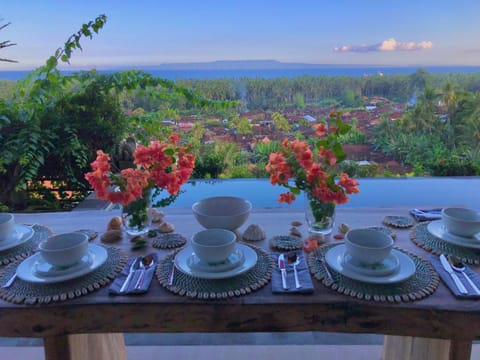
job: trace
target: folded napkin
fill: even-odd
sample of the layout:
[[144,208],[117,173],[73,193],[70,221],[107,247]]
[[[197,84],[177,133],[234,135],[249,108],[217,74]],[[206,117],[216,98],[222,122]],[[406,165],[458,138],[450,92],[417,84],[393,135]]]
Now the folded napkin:
[[128,286],[124,292],[120,292],[120,290],[127,277],[130,270],[131,265],[135,259],[135,258],[130,259],[119,274],[114,280],[109,289],[109,293],[113,295],[138,294],[147,292],[151,282],[154,274],[156,270],[157,260],[157,254],[154,253],[146,256],[152,256],[153,260],[153,265],[145,269],[145,273],[142,281],[140,286],[136,290],[135,286],[138,280],[141,275],[142,269],[137,269],[131,279]]
[[[431,263],[443,281],[451,291],[455,297],[469,299],[480,299],[480,295],[477,295],[468,282],[461,273],[455,271],[455,273],[467,290],[469,294],[461,294],[455,284],[449,273],[444,269],[440,261],[439,257],[431,254],[430,259]],[[475,285],[480,289],[480,276],[475,272],[467,265],[465,265],[465,272],[470,278]]]
[[416,209],[411,210],[410,213],[417,221],[428,221],[441,219],[441,213],[442,209],[440,208],[437,208],[433,209],[428,209],[424,210]]
[[[314,287],[311,278],[309,270],[307,265],[305,256],[303,252],[300,251],[295,253],[300,257],[300,262],[297,266],[297,270],[299,282],[302,287],[297,289],[295,286],[295,281],[294,274],[293,265],[288,263],[288,254],[285,254],[286,262],[287,285],[288,289],[284,289],[282,285],[282,278],[280,269],[277,267],[273,269],[272,274],[272,293],[313,293]],[[276,265],[277,263],[279,253],[273,256]]]

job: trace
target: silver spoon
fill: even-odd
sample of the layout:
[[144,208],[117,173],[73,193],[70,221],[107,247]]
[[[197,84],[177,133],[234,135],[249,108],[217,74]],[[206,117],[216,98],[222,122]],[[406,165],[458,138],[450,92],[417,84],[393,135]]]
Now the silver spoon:
[[297,267],[300,263],[301,259],[295,252],[295,254],[289,255],[288,258],[289,264],[290,262],[293,266],[295,283],[295,286],[297,289],[302,287],[302,286],[299,281],[297,269]]
[[139,264],[140,274],[134,288],[139,290],[141,286],[146,272],[149,268],[155,265],[155,262],[153,261],[153,257],[152,255],[148,255],[144,257],[143,257]]
[[452,257],[448,257],[448,259],[453,269],[458,272],[462,274],[477,295],[480,295],[480,290],[465,272],[466,269],[463,263]]

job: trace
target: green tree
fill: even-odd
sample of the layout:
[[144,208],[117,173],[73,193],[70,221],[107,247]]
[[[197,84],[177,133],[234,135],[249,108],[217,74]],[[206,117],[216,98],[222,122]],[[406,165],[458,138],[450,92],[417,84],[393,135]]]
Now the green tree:
[[278,131],[282,131],[287,132],[291,131],[291,127],[288,121],[281,113],[275,112],[272,114],[272,118],[274,122],[275,127]]

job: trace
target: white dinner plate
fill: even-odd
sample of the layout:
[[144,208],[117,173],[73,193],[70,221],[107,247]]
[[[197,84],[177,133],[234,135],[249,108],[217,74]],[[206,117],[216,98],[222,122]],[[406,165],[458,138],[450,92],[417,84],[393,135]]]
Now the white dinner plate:
[[349,278],[359,281],[376,284],[389,284],[404,281],[414,275],[416,269],[415,264],[411,258],[406,254],[393,248],[392,253],[399,259],[399,266],[397,270],[390,274],[382,276],[373,276],[367,275],[353,271],[343,265],[343,261],[345,253],[345,244],[340,244],[328,250],[325,256],[325,259],[327,263],[332,269]]
[[36,276],[45,278],[46,277],[57,277],[66,275],[72,273],[80,272],[85,268],[91,265],[95,256],[90,250],[78,261],[78,262],[72,265],[67,267],[63,267],[55,266],[47,262],[41,257],[34,264],[34,269],[33,271]]
[[475,236],[471,237],[464,237],[452,234],[453,233],[448,232],[445,226],[441,220],[440,220],[430,222],[427,226],[427,230],[434,236],[446,242],[456,245],[464,247],[476,249],[480,249],[480,234],[476,234]]
[[0,251],[2,251],[10,249],[20,245],[26,242],[32,238],[34,234],[34,229],[30,226],[19,224],[15,224],[14,229],[10,235],[4,240],[0,240]]
[[373,276],[384,276],[389,275],[393,273],[399,269],[400,263],[397,256],[392,251],[388,257],[381,262],[371,265],[367,265],[356,263],[352,258],[350,254],[344,252],[343,262],[343,266],[347,269],[364,275]]
[[63,271],[57,271],[57,274],[49,274],[45,276],[38,272],[39,268],[46,269],[41,263],[45,261],[38,252],[21,262],[16,271],[18,277],[24,281],[36,283],[54,283],[74,279],[85,275],[93,271],[105,263],[108,256],[107,250],[102,246],[93,244],[89,244],[88,250],[91,261],[87,260],[87,266],[81,266],[73,265],[76,267],[76,271],[69,271],[66,269]]
[[199,278],[208,279],[223,279],[233,277],[241,274],[251,269],[256,263],[258,259],[257,253],[249,246],[241,244],[237,244],[237,250],[243,252],[244,260],[243,262],[239,262],[238,266],[226,271],[217,272],[205,271],[193,269],[188,265],[192,256],[193,250],[190,245],[188,246],[178,252],[174,260],[175,267],[180,271],[188,275]]
[[228,271],[237,267],[245,261],[244,252],[237,248],[226,260],[220,263],[212,264],[206,262],[201,260],[193,253],[187,261],[188,266],[192,269],[196,271],[211,272],[223,272]]

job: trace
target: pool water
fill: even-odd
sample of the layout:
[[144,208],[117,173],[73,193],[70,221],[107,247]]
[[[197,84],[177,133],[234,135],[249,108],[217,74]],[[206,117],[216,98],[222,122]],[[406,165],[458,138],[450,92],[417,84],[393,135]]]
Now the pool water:
[[[392,207],[399,206],[424,208],[425,207],[438,207],[455,205],[470,207],[476,209],[480,209],[480,177],[420,177],[416,178],[360,178],[360,193],[351,195],[349,202],[340,206],[349,208],[372,207]],[[278,203],[276,200],[282,192],[287,191],[283,187],[271,185],[268,179],[230,179],[228,180],[197,180],[191,181],[182,187],[184,191],[170,207],[189,207],[196,201],[213,196],[236,196],[244,198],[250,201],[254,207],[273,208],[304,208],[304,196],[298,196],[296,201],[290,205]]]

